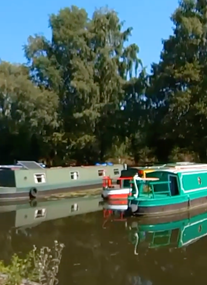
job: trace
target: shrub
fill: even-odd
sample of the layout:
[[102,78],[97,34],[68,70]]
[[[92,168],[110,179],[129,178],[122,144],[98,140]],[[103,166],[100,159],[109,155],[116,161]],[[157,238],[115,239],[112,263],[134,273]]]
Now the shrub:
[[2,283],[6,285],[10,285],[31,284],[31,282],[37,282],[42,285],[50,284],[53,285],[58,283],[57,275],[59,270],[59,267],[62,256],[62,252],[64,245],[55,241],[52,250],[48,247],[43,247],[39,250],[34,246],[33,250],[30,251],[24,259],[20,258],[17,254],[12,255],[11,263],[7,266],[0,260],[0,265],[1,279]]

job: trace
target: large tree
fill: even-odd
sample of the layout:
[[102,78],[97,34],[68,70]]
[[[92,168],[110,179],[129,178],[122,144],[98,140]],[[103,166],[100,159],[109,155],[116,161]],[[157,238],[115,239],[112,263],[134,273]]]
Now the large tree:
[[[123,24],[120,20],[115,12],[104,8],[94,12],[92,19],[89,19],[85,10],[72,6],[73,7],[63,9],[56,15],[51,15],[49,21],[52,33],[52,36],[50,40],[38,35],[29,38],[28,43],[25,47],[25,51],[32,77],[33,82],[38,86],[54,92],[58,94],[59,102],[58,112],[61,128],[59,128],[59,133],[61,138],[67,141],[65,152],[81,161],[99,159],[103,159],[106,154],[109,154],[114,142],[120,146],[126,139],[129,135],[125,130],[126,112],[121,112],[120,103],[132,98],[134,103],[134,97],[139,105],[137,92],[143,89],[137,76],[137,72],[138,68],[141,63],[137,56],[138,52],[138,46],[134,44],[126,46],[126,42],[131,34],[132,28],[123,29]],[[129,85],[128,80],[135,76]]]
[[201,0],[182,0],[173,14],[171,18],[174,24],[173,33],[168,39],[163,41],[163,50],[161,53],[160,63],[152,65],[152,75],[150,79],[151,86],[148,92],[148,96],[152,101],[154,108],[154,122],[151,140],[157,143],[159,155],[163,158],[167,156],[173,147],[186,148],[190,151],[195,151],[199,154],[201,159],[206,159],[207,132],[206,134],[207,121],[207,79],[206,75],[207,67],[207,1]]

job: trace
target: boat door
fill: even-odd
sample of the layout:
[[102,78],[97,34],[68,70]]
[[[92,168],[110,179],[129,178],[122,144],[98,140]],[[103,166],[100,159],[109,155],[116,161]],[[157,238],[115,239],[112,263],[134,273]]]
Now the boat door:
[[169,175],[169,179],[170,183],[169,187],[170,187],[171,196],[175,196],[179,194],[177,179],[177,176],[175,175]]

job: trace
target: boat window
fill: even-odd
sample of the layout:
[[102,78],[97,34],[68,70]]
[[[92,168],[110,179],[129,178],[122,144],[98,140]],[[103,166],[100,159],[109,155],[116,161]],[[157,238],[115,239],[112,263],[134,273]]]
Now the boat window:
[[104,174],[104,170],[98,170],[98,176],[103,176]]
[[77,171],[73,171],[75,172],[70,172],[71,178],[71,179],[75,180],[79,179],[79,172]]
[[114,169],[114,175],[119,175],[119,169]]
[[78,203],[77,205],[76,203],[72,205],[71,208],[71,212],[73,212],[78,211],[79,207],[78,208]]
[[131,185],[130,180],[131,179],[124,179],[123,182],[123,187],[126,188],[130,188],[130,183]]
[[40,173],[42,174],[34,174],[34,179],[35,183],[45,183],[46,182],[46,178],[44,173]]
[[46,209],[39,209],[35,211],[35,218],[40,218],[45,217]]
[[201,183],[201,179],[202,178],[198,177],[198,184],[201,185],[202,181]]

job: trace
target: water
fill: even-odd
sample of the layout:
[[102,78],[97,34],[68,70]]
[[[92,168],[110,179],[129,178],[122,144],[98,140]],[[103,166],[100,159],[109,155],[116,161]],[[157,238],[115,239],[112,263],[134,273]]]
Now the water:
[[[180,284],[186,282],[190,285],[202,283],[206,276],[207,256],[207,220],[207,213],[203,210],[199,212],[169,218],[174,221],[169,224],[169,219],[160,220],[129,218],[125,219],[119,212],[113,215],[110,211],[102,209],[99,197],[87,198],[76,198],[40,202],[32,208],[28,203],[15,205],[0,205],[0,214],[1,229],[0,234],[0,258],[8,264],[14,252],[24,257],[34,246],[52,246],[55,239],[65,244],[58,278],[61,285],[75,284],[94,285],[131,284],[136,285],[141,284],[145,285]],[[37,209],[45,211],[37,213]]]

